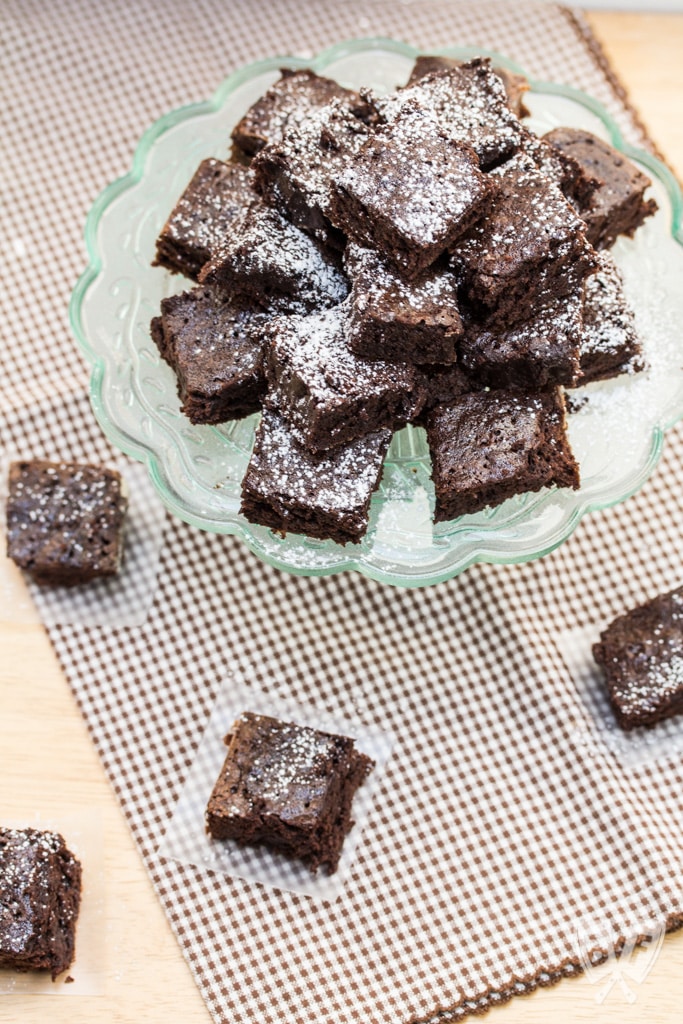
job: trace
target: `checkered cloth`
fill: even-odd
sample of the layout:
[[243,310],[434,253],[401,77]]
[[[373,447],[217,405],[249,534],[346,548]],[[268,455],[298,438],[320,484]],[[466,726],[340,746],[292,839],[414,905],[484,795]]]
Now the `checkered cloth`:
[[[169,524],[155,603],[147,625],[138,629],[50,627],[51,638],[180,944],[215,1020],[239,1024],[451,1021],[579,969],[577,923],[588,944],[607,929],[614,936],[638,933],[654,922],[681,923],[683,779],[680,755],[623,765],[603,743],[562,659],[559,638],[616,614],[630,604],[681,582],[683,433],[673,429],[656,475],[622,507],[588,517],[564,546],[541,561],[513,567],[478,566],[449,583],[421,591],[392,590],[355,575],[315,579],[291,578],[261,564],[237,539],[200,533],[177,521]],[[66,325],[68,296],[85,261],[81,230],[90,204],[105,185],[127,169],[142,129],[168,109],[206,97],[236,66],[271,53],[312,52],[351,35],[388,35],[428,48],[471,43],[511,54],[536,77],[573,83],[602,100],[635,143],[647,141],[579,17],[555,7],[499,4],[234,0],[157,0],[90,4],[85,0],[5,0],[0,17],[3,76],[3,345],[0,354],[0,437],[26,454],[59,450],[65,458],[114,458],[93,420],[86,397],[87,371]],[[384,727],[398,738],[342,897],[328,905],[162,859],[157,851],[222,680],[230,670],[265,692],[275,685],[293,700],[352,717],[361,700],[364,720]]]

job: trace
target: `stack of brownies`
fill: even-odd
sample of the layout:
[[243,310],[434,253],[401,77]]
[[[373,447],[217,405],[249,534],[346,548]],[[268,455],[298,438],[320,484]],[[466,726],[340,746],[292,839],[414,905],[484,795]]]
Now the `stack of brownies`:
[[620,153],[587,132],[560,127],[540,139],[523,124],[526,81],[481,59],[420,58],[406,86],[387,96],[349,90],[310,71],[286,71],[235,127],[233,160],[204,159],[167,221],[157,242],[156,264],[193,279],[197,287],[165,300],[150,329],[161,354],[175,371],[183,411],[193,423],[217,424],[263,410],[242,489],[242,512],[251,522],[343,543],[361,540],[393,431],[414,422],[427,428],[436,498],[435,521],[449,520],[546,485],[577,488],[580,476],[566,436],[564,389],[641,368],[640,346],[615,262],[606,251],[620,234],[631,235],[657,207],[643,196],[650,181]]

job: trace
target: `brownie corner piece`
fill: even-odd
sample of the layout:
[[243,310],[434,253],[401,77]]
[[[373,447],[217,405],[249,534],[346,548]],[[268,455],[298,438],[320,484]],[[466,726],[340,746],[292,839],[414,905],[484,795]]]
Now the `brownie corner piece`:
[[81,865],[67,848],[61,834],[29,828],[17,829],[0,827],[0,966],[18,971],[45,970],[50,972],[53,980],[69,968],[73,960],[75,948],[75,933],[81,898]]
[[285,533],[290,531],[323,540],[330,539],[342,545],[359,542],[367,531],[371,498],[380,482],[384,460],[391,438],[391,430],[380,430],[315,455],[299,444],[286,420],[274,410],[264,408],[250,461],[243,479],[241,512],[248,521]]
[[225,741],[229,750],[207,805],[205,818],[208,833],[216,840],[234,840],[241,844],[262,845],[305,863],[314,874],[322,866],[331,874],[337,869],[345,838],[352,826],[351,807],[356,792],[375,765],[372,760],[358,751],[352,738],[329,733],[245,711],[233,724]]
[[375,249],[389,262],[393,262],[407,278],[414,278],[427,268],[481,216],[486,202],[495,191],[495,180],[481,172],[476,154],[472,148],[449,138],[429,115],[417,106],[403,111],[393,120],[378,127],[351,158],[336,180],[332,200],[332,222],[360,245]]
[[196,280],[201,270],[242,215],[254,195],[251,186],[253,175],[247,167],[236,163],[226,163],[213,157],[203,160],[169,216],[157,240],[154,264]]
[[593,657],[603,671],[610,701],[619,725],[626,730],[650,726],[683,712],[683,588],[679,587],[632,609],[614,619],[600,635],[600,641],[593,646]]
[[427,417],[427,432],[432,461],[432,475],[436,493],[435,522],[441,522],[499,504],[511,496],[553,485],[576,489],[579,485],[579,471],[566,435],[564,402],[560,390],[556,389],[544,392],[529,392],[513,390],[481,391],[461,395],[450,405],[436,406]]
[[267,315],[213,289],[199,287],[162,300],[160,316],[153,319],[150,325],[151,335],[162,357],[174,371],[182,411],[193,424],[217,424],[244,417],[258,411],[265,389],[263,354]]
[[37,582],[68,585],[84,583],[96,578],[115,575],[119,569],[123,551],[123,526],[128,503],[124,483],[119,472],[101,466],[34,459],[10,464],[7,509],[7,555],[20,567],[32,575]]

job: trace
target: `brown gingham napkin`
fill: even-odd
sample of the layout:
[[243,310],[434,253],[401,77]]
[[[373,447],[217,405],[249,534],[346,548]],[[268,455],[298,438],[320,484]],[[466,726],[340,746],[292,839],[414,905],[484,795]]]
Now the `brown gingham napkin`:
[[[477,566],[449,583],[419,591],[392,590],[353,574],[315,580],[289,577],[261,564],[240,542],[169,521],[155,605],[144,628],[50,627],[50,635],[168,916],[215,1020],[238,1024],[450,1021],[580,969],[577,934],[600,955],[600,936],[635,936],[662,923],[676,928],[683,912],[680,822],[683,811],[683,772],[677,747],[630,760],[601,742],[592,717],[561,654],[571,630],[602,623],[629,604],[682,582],[683,431],[671,431],[658,471],[638,495],[616,509],[587,517],[567,544],[541,561],[510,567]],[[350,36],[386,34],[427,49],[464,43],[497,49],[515,58],[536,77],[575,84],[604,102],[633,142],[648,143],[579,16],[555,7],[505,3],[426,3],[182,0],[88,2],[84,0],[8,0],[2,5],[3,131],[1,162],[3,199],[0,436],[5,447],[29,453],[113,459],[85,398],[88,373],[67,326],[67,302],[84,261],[83,224],[89,206],[106,183],[127,171],[139,134],[159,115],[180,104],[203,99],[238,65],[274,53],[308,53]],[[164,860],[157,851],[222,680],[232,671],[255,686],[344,716],[355,714],[396,734],[396,743],[342,897],[329,905]]]

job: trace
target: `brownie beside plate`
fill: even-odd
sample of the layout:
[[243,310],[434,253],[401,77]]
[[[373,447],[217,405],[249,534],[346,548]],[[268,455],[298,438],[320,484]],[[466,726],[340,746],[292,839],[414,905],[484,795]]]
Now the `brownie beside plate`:
[[231,839],[246,845],[260,844],[304,862],[314,872],[324,866],[331,875],[337,868],[345,837],[352,827],[351,806],[355,794],[375,764],[357,750],[353,739],[278,720],[271,717],[245,712],[234,723],[225,741],[229,751],[206,808],[207,831],[216,840]]
[[593,646],[593,657],[604,673],[610,700],[618,722],[625,730],[651,725],[683,712],[683,587],[679,587],[630,610],[617,618],[600,634],[600,641]]
[[54,980],[70,966],[74,958],[76,924],[79,912],[81,892],[81,865],[67,848],[63,838],[57,833],[30,828],[16,829],[0,827],[0,966],[23,972],[30,970],[48,970]]
[[118,472],[100,466],[35,459],[10,464],[7,509],[7,554],[18,566],[31,574],[37,582],[67,585],[83,583],[99,577],[114,575],[119,570],[123,549],[123,527],[127,504],[122,478]]

